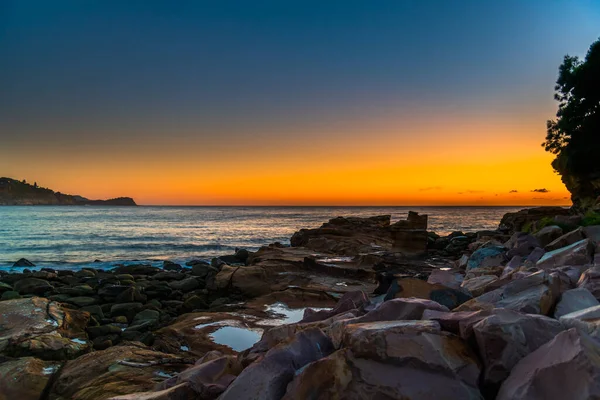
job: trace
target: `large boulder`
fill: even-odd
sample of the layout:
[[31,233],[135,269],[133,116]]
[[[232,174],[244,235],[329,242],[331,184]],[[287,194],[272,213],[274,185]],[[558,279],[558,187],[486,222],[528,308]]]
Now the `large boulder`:
[[154,351],[140,344],[127,344],[129,345],[114,346],[102,351],[96,351],[82,356],[65,364],[52,389],[50,399],[102,400],[110,398],[115,396],[153,390],[157,383],[181,371],[185,366],[178,357],[172,355]]
[[115,298],[114,303],[132,303],[139,302],[144,303],[147,299],[146,295],[142,294],[138,289],[134,287],[130,287],[130,288],[124,291]]
[[261,266],[247,266],[241,267],[224,265],[215,278],[215,285],[218,290],[236,290],[248,297],[258,297],[272,292],[271,288],[274,278],[269,272],[269,270]]
[[593,243],[590,239],[585,239],[561,248],[545,253],[536,264],[536,267],[542,269],[550,269],[560,267],[567,265],[583,265],[591,263],[595,247]]
[[545,246],[545,251],[551,251],[566,247],[582,240],[586,239],[586,235],[581,227],[577,229],[567,233],[561,236]]
[[533,400],[558,399],[581,400],[600,398],[600,347],[597,341],[584,334],[578,332],[574,328],[560,333],[553,339],[525,357],[513,368],[509,377],[504,381],[496,398],[498,400]]
[[536,237],[532,235],[520,232],[516,232],[504,245],[508,250],[506,255],[508,259],[510,259],[515,256],[520,256],[525,257],[529,255],[535,248],[540,247],[540,243]]
[[20,259],[16,261],[13,265],[13,267],[35,267],[35,264],[24,258],[20,258]]
[[220,269],[212,266],[207,262],[199,261],[192,264],[192,275],[202,278],[206,281],[210,280],[211,275],[213,277],[218,273]]
[[183,371],[175,377],[169,379],[161,384],[158,388],[168,388],[186,383],[194,393],[196,398],[207,399],[216,399],[230,385],[243,369],[241,364],[237,357],[231,356],[222,356],[213,359],[209,359],[204,362],[204,357],[194,366]]
[[592,307],[600,305],[600,303],[589,290],[582,288],[578,288],[574,289],[568,290],[562,294],[560,299],[556,306],[554,313],[554,317],[557,319],[565,315]]
[[199,279],[195,277],[191,277],[182,280],[169,282],[168,284],[171,288],[175,290],[179,290],[185,293],[197,289],[201,286]]
[[163,262],[163,269],[166,271],[180,271],[184,268],[181,265],[171,261],[167,260],[166,260],[164,261]]
[[4,301],[0,302],[0,353],[14,357],[33,356],[45,360],[61,360],[74,358],[90,350],[91,346],[87,339],[85,328],[90,318],[89,313],[64,308],[58,303],[37,297]]
[[9,360],[4,362],[0,361],[0,399],[5,400],[37,400],[41,399],[52,377],[60,367],[60,363],[43,361],[39,359],[31,357],[25,357],[17,359]]
[[440,332],[439,322],[431,321],[381,321],[381,322],[350,324],[345,327],[342,342],[343,347],[349,348],[355,356],[385,363],[400,365],[413,362],[422,364],[433,370],[443,370],[463,381],[470,386],[477,387],[480,372],[478,363],[476,358],[464,341],[455,336]]
[[131,303],[121,303],[112,305],[110,311],[112,317],[125,316],[130,323],[137,313],[141,311],[143,307],[143,304],[138,302],[133,302]]
[[534,237],[540,242],[540,246],[544,247],[559,238],[563,235],[563,229],[556,225],[551,225],[543,228],[538,231],[539,232],[534,233]]
[[327,337],[318,327],[298,332],[290,343],[280,345],[268,351],[263,358],[247,367],[220,397],[220,400],[263,400],[280,399],[285,394],[288,384],[294,377],[296,372],[308,364],[327,356],[333,351],[333,346]]
[[545,271],[538,271],[527,276],[517,279],[511,281],[507,284],[497,289],[486,293],[463,304],[456,309],[456,311],[465,311],[488,310],[495,308],[505,308],[526,313],[548,315],[552,309],[559,294],[552,276]]
[[381,321],[404,320],[418,320],[422,318],[423,314],[426,310],[433,310],[443,312],[449,311],[448,308],[434,301],[417,298],[398,298],[386,301],[363,316],[356,318],[355,322],[370,322]]
[[288,342],[293,338],[295,334],[303,330],[313,328],[319,328],[331,338],[333,343],[335,340],[333,331],[334,323],[343,320],[345,324],[354,321],[358,315],[357,310],[339,314],[325,320],[306,323],[295,323],[275,326],[265,331],[260,341],[251,348],[250,353],[265,353],[270,349],[282,343]]
[[450,270],[434,269],[429,276],[426,283],[442,285],[454,289],[459,289],[464,279],[464,274],[458,271]]
[[439,332],[439,327],[429,321],[390,321],[365,324],[348,325],[344,338],[346,346],[330,356],[311,363],[298,372],[288,388],[284,400],[318,398],[347,399],[353,400],[386,398],[405,399],[481,399],[477,385],[479,367],[476,357],[462,340],[452,335]]
[[560,321],[566,328],[577,328],[578,330],[596,338],[600,339],[600,305],[596,305],[567,314],[560,317]]
[[114,302],[119,295],[130,289],[130,286],[120,285],[106,284],[108,285],[104,285],[98,289],[98,294],[104,301],[109,302]]
[[23,295],[27,294],[32,295],[42,295],[54,288],[48,281],[40,279],[34,278],[26,278],[18,281],[13,285],[13,289]]
[[483,319],[491,315],[491,311],[482,310],[474,311],[452,312],[446,312],[434,310],[425,310],[422,317],[423,320],[430,320],[438,322],[442,330],[450,332],[459,336],[465,340],[470,340],[473,336],[473,326]]
[[438,334],[442,331],[438,322],[429,320],[409,320],[407,321],[400,320],[396,321],[384,321],[353,323],[340,325],[339,335],[339,339],[333,341],[336,348],[347,347],[354,349],[354,354],[377,359],[381,361],[394,360],[394,353],[386,353],[387,349],[380,347],[389,340],[388,339],[397,335],[416,335],[424,332]]
[[126,329],[129,331],[143,331],[148,330],[152,328],[158,324],[160,317],[160,312],[155,310],[146,309],[137,313],[134,317],[130,326]]
[[491,246],[489,247],[484,247],[480,248],[473,253],[469,258],[467,265],[467,270],[479,268],[498,266],[502,265],[506,260],[505,254],[506,250],[503,246]]
[[415,363],[414,367],[388,364],[368,359],[356,357],[349,349],[341,349],[330,356],[317,361],[306,366],[294,379],[289,385],[283,400],[326,399],[346,399],[351,400],[376,399],[437,400],[466,399],[475,400],[481,398],[478,390],[467,385],[458,379],[449,376],[442,371],[430,370]]
[[476,297],[481,295],[488,290],[485,289],[490,286],[499,279],[496,275],[482,275],[480,276],[464,280],[461,285],[461,288]]
[[[352,256],[365,252],[383,249],[391,250],[394,242],[390,229],[390,215],[384,215],[369,218],[341,217],[334,218],[316,229],[302,229],[292,235],[290,242],[293,247],[304,247],[314,251]],[[425,234],[425,245],[427,239]]]
[[564,329],[560,322],[554,319],[540,315],[524,314],[506,309],[497,309],[489,316],[474,325],[473,329],[482,362],[484,366],[482,381],[485,391],[489,395],[493,395],[498,390],[500,385],[509,375],[511,370],[522,358],[553,338]]
[[393,281],[388,290],[385,297],[386,300],[397,298],[417,298],[421,299],[432,300],[450,309],[453,309],[463,303],[471,299],[471,295],[463,291],[450,288],[437,284],[432,284],[420,279],[414,278],[401,278]]

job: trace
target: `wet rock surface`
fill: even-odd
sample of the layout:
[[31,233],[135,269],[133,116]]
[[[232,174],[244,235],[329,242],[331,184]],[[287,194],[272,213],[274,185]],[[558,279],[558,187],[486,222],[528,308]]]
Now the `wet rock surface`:
[[19,359],[8,360],[0,363],[0,399],[27,400],[36,400],[41,399],[47,389],[51,380],[62,364],[55,362],[45,361],[32,357],[17,358]]
[[33,297],[24,299],[17,299],[0,302],[0,354],[12,357],[32,356],[47,360],[60,360],[71,359],[89,351],[91,347],[86,334],[85,328],[89,320],[89,313],[66,309],[58,303],[49,301],[43,298]]
[[[191,260],[183,265],[165,261],[162,268],[142,264],[120,265],[110,270],[86,268],[76,272],[38,269],[21,261],[23,273],[0,272],[0,399],[164,399],[424,399],[593,398],[598,395],[600,340],[600,270],[596,227],[562,229],[552,224],[538,230],[539,220],[546,217],[562,225],[579,220],[560,208],[545,208],[507,215],[497,231],[455,232],[445,238],[426,230],[427,217],[411,213],[408,219],[392,223],[388,215],[370,218],[335,218],[316,229],[301,230],[292,236],[292,247],[274,243],[253,252],[242,250],[209,261]],[[518,231],[527,226],[529,233]]]

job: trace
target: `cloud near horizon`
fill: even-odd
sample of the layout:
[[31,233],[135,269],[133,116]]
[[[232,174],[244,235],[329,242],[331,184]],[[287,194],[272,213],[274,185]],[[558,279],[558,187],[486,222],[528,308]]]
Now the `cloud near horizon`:
[[438,191],[444,189],[440,186],[433,186],[435,187],[429,187],[421,188],[418,190],[422,192],[429,191]]
[[463,192],[458,192],[456,193],[460,195],[465,194],[476,194],[483,193],[486,191],[480,190],[467,190]]
[[545,188],[541,188],[539,189],[535,189],[531,190],[531,192],[540,193],[548,193],[551,191]]
[[518,193],[518,190],[510,190],[509,193]]

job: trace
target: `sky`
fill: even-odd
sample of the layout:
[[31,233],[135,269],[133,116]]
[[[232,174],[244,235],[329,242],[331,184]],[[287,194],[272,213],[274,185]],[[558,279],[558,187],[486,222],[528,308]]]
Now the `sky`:
[[552,89],[565,54],[584,56],[591,43],[600,37],[600,2],[593,0],[514,0],[274,1],[129,1],[0,0],[0,176],[24,179],[55,190],[92,198],[133,197],[139,204],[174,205],[569,205],[569,194],[549,164],[553,157],[542,149],[546,121],[557,113]]

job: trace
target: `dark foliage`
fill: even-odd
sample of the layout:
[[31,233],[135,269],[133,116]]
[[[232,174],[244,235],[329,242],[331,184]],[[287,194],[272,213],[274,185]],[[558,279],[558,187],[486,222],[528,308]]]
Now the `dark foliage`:
[[562,175],[569,175],[577,177],[584,177],[600,173],[600,39],[592,44],[586,56],[584,61],[567,55],[559,69],[559,75],[555,89],[555,98],[559,103],[556,120],[547,121],[547,133],[546,140],[543,145],[547,151],[557,155],[552,165],[556,171]]

